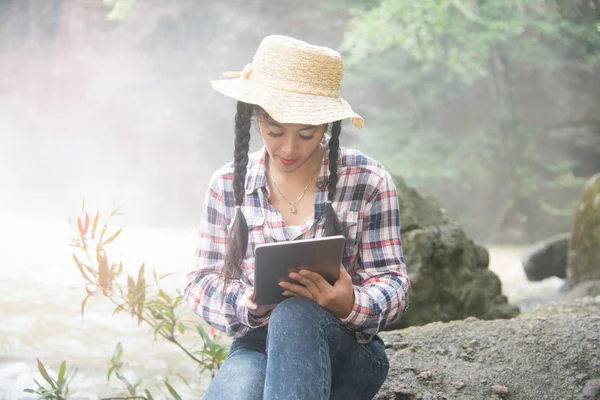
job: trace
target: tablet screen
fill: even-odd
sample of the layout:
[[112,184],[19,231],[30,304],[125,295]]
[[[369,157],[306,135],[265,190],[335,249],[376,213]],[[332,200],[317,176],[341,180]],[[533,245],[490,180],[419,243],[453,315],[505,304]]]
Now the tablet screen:
[[283,289],[278,284],[280,280],[289,280],[288,273],[304,268],[319,273],[332,284],[339,278],[339,271],[342,261],[345,243],[344,235],[335,236],[262,244],[257,246],[255,253],[255,270],[254,281],[255,301],[257,305],[277,304],[287,297],[282,295]]

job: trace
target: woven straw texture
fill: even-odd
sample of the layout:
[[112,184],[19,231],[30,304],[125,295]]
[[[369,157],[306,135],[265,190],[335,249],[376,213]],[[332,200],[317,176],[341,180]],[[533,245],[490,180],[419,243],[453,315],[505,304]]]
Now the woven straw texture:
[[364,119],[354,112],[349,104],[339,96],[343,70],[342,56],[332,49],[313,45],[283,35],[271,35],[262,40],[251,64],[246,65],[242,72],[226,72],[224,76],[237,79],[214,80],[210,82],[213,88],[226,96],[248,103],[261,106],[272,118],[281,123],[292,123],[318,125],[348,118],[361,130],[364,123]]

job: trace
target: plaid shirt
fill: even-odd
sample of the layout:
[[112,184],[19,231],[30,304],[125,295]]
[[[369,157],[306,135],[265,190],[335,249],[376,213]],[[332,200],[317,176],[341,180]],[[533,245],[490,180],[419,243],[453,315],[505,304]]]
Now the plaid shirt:
[[[409,281],[405,267],[400,235],[399,205],[395,185],[391,176],[379,163],[355,150],[340,148],[338,162],[338,183],[333,206],[348,234],[342,263],[353,279],[355,304],[349,316],[339,321],[354,333],[359,343],[365,343],[407,309]],[[265,148],[249,155],[244,199],[242,209],[248,223],[249,239],[247,251],[242,266],[243,278],[234,281],[225,293],[219,272],[223,265],[228,238],[228,230],[235,214],[233,183],[233,163],[228,164],[214,173],[205,200],[197,253],[197,267],[188,274],[184,297],[192,310],[210,325],[230,336],[241,337],[251,329],[268,324],[268,317],[255,317],[248,312],[245,302],[248,289],[252,287],[247,277],[254,271],[254,251],[258,244],[290,240],[287,235],[283,218],[268,204],[269,192],[265,170]],[[324,212],[327,199],[328,160],[326,156],[317,183],[313,216],[303,225],[299,239],[324,236]]]

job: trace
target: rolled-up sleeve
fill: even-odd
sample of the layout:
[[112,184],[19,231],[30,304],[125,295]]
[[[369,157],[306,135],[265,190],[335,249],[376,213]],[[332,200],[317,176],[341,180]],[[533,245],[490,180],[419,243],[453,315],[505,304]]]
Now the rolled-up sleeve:
[[354,285],[355,304],[349,316],[340,321],[356,332],[357,340],[362,343],[368,342],[372,337],[400,316],[408,308],[408,290],[410,284],[404,261],[400,231],[400,217],[398,195],[393,179],[389,173],[384,172],[374,193],[366,202],[363,224],[363,230],[359,246],[360,262],[355,273],[359,276],[360,283]]
[[184,292],[184,299],[194,312],[211,326],[233,337],[243,336],[249,329],[266,324],[266,319],[255,319],[251,317],[245,304],[246,296],[250,287],[239,280],[235,280],[224,290],[223,280],[220,274],[223,267],[228,239],[228,221],[225,213],[224,192],[221,186],[222,181],[218,172],[212,177],[205,199],[196,252],[197,260],[196,266],[187,276],[187,282]]

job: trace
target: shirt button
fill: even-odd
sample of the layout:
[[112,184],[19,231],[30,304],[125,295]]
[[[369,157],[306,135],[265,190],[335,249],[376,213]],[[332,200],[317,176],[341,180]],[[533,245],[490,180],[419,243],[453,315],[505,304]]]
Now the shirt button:
[[323,189],[325,186],[326,185],[324,180],[319,180],[318,182],[317,180],[316,187],[319,189]]

